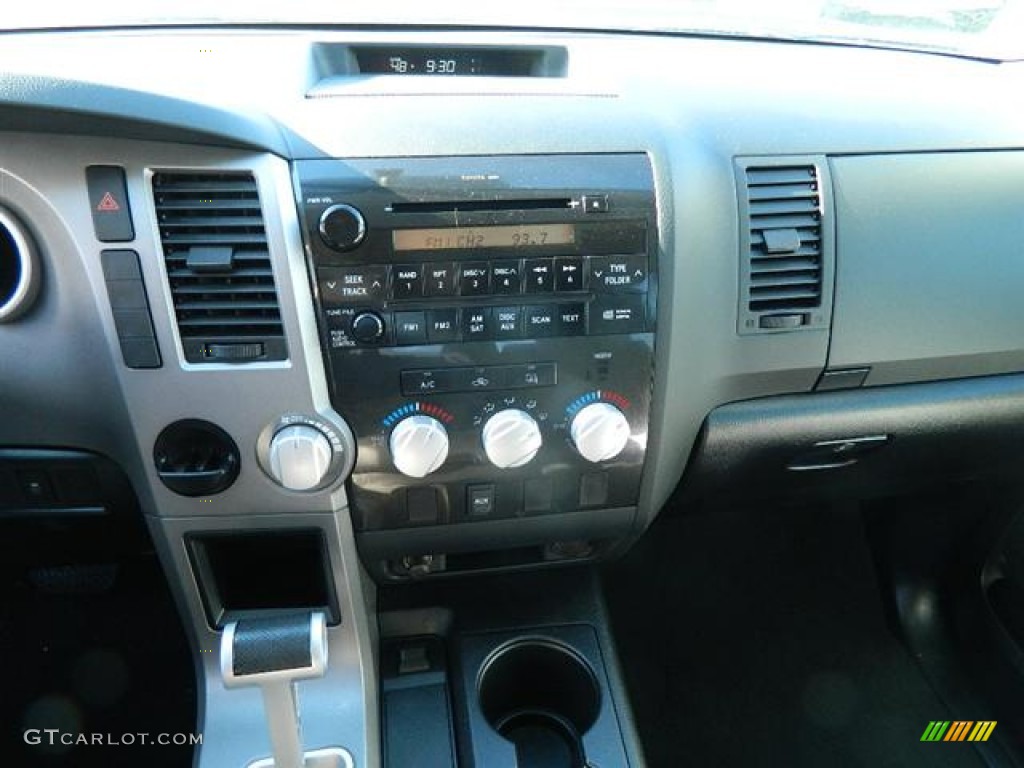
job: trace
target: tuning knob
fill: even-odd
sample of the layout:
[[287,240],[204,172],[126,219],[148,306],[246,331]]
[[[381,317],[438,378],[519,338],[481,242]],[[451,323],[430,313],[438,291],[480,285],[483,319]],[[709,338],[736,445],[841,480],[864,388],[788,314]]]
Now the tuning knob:
[[359,313],[355,316],[351,324],[351,334],[358,341],[364,343],[374,343],[379,341],[384,337],[385,331],[385,327],[383,319],[377,313],[369,311]]
[[362,242],[366,234],[366,222],[361,212],[355,207],[345,204],[336,204],[324,210],[319,219],[319,234],[326,245],[335,250],[346,251],[353,249]]
[[447,458],[449,447],[449,439],[446,429],[437,419],[423,414],[416,414],[401,421],[394,428],[389,439],[389,447],[394,465],[404,475],[416,478],[422,478],[440,468]]
[[287,489],[295,491],[304,491],[314,489],[323,483],[329,471],[333,457],[333,450],[330,440],[322,431],[308,424],[294,424],[278,430],[271,438],[269,448],[269,471],[274,480]]
[[523,466],[533,459],[542,445],[542,436],[537,422],[527,412],[517,409],[506,409],[495,414],[483,425],[482,438],[485,453],[492,464],[503,469]]
[[595,463],[613,459],[623,451],[630,437],[630,430],[628,422],[622,411],[608,403],[600,402],[588,405],[580,410],[573,419],[570,428],[570,436],[578,452],[587,460]]

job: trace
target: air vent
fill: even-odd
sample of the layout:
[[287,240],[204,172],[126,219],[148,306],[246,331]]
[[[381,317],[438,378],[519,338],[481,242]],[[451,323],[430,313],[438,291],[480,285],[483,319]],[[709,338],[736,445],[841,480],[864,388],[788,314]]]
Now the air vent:
[[827,185],[823,176],[824,163],[759,164],[753,161],[740,167],[745,197],[740,206],[744,209],[744,273],[740,325],[741,332],[796,330],[822,326],[826,321],[827,283],[831,270],[828,255],[831,245],[824,221]]
[[185,358],[190,363],[240,363],[287,359],[287,351],[256,183],[251,172],[159,172],[152,179],[163,252]]

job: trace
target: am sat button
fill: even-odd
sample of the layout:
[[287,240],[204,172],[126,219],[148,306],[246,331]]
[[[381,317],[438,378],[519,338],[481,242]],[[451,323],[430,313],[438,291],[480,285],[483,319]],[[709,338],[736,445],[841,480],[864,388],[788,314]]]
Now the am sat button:
[[645,319],[644,296],[636,296],[603,296],[595,300],[589,307],[588,332],[592,335],[624,334],[644,331]]
[[463,308],[461,318],[462,335],[464,341],[485,340],[492,338],[492,311],[488,308],[475,309],[471,308]]

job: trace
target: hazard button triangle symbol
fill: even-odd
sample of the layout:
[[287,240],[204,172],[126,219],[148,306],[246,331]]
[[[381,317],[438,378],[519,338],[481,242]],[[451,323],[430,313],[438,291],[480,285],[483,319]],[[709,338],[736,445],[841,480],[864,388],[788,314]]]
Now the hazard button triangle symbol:
[[97,206],[97,211],[104,212],[113,212],[121,210],[120,206],[110,192],[106,192]]

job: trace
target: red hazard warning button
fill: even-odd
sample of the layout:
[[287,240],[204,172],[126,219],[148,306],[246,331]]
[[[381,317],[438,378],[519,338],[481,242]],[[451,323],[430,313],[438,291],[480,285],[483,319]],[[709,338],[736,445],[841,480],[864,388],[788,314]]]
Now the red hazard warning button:
[[102,242],[126,242],[134,239],[134,231],[128,201],[124,170],[120,167],[96,165],[86,167],[86,179],[94,228],[97,239]]
[[114,197],[110,192],[106,192],[97,206],[97,211],[104,212],[112,212],[119,211],[122,209]]

